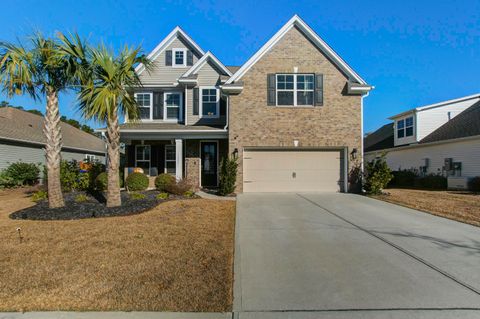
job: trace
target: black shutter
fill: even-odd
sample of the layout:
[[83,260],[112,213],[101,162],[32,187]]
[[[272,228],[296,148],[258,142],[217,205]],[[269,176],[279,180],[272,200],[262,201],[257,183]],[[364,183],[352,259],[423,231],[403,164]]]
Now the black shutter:
[[194,88],[193,91],[193,115],[199,115],[199,90],[198,88]]
[[225,116],[226,115],[227,103],[227,96],[224,95],[220,93],[220,114],[221,116]]
[[163,119],[163,92],[154,92],[153,95],[153,119]]
[[168,66],[172,66],[172,50],[167,50],[165,56],[165,65]]
[[276,75],[274,74],[268,74],[267,77],[267,105],[271,106],[272,105],[276,105]]
[[316,74],[315,77],[315,106],[323,106],[323,74]]
[[192,66],[193,64],[193,55],[192,51],[188,50],[187,53],[187,66]]

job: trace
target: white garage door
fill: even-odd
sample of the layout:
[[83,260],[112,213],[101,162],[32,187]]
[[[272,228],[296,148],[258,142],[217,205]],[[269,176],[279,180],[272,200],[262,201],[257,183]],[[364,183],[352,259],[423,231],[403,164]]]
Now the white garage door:
[[313,151],[263,150],[245,150],[243,156],[243,192],[337,192],[343,190],[342,171],[342,167],[343,161],[341,157],[341,151]]

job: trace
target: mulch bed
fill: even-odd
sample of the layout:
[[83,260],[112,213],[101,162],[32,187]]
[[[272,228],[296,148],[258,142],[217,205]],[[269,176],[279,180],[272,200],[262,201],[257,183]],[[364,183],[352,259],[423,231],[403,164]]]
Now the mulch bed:
[[[17,211],[8,216],[12,219],[37,220],[67,220],[91,218],[120,216],[124,216],[143,213],[155,207],[159,204],[170,200],[181,199],[186,199],[197,198],[197,196],[188,197],[170,194],[169,198],[165,200],[155,198],[160,192],[151,189],[151,191],[137,192],[145,195],[144,199],[135,199],[131,198],[129,192],[121,191],[122,206],[118,207],[107,208],[105,198],[102,193],[91,194],[83,192],[64,193],[65,207],[50,209],[46,200],[38,202],[36,205]],[[88,201],[80,202],[75,201],[76,196],[81,195],[87,195]]]

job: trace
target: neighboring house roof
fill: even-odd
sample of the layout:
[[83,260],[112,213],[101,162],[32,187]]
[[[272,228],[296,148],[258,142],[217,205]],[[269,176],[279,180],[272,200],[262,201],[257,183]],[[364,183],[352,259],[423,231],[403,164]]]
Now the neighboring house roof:
[[394,134],[393,123],[390,123],[383,126],[374,132],[367,135],[364,139],[364,148],[365,152],[385,149],[394,147]]
[[474,104],[446,123],[434,131],[419,142],[421,144],[453,139],[468,137],[473,136],[480,135],[480,101]]
[[[193,48],[202,56],[205,54],[204,50],[184,31],[178,26],[177,26],[147,55],[147,58],[153,61],[170,45],[173,40],[179,36],[183,38]],[[135,70],[139,75],[143,72],[145,68],[144,68],[143,64],[139,64]]]
[[451,104],[457,103],[468,100],[475,99],[480,99],[480,93],[479,93],[471,95],[467,96],[466,96],[437,103],[416,107],[390,117],[388,119],[394,120],[396,118],[404,116],[408,114],[416,112],[434,108],[440,107]]
[[[341,70],[347,75],[350,81],[353,81],[363,85],[367,85],[366,81],[361,78],[338,54],[307,25],[298,15],[294,15],[268,42],[263,45],[242,67],[241,66],[225,84],[230,84],[241,79],[244,74],[257,62],[261,59],[263,55],[269,51],[285,34],[294,27],[296,27],[303,32],[308,39],[314,44]],[[373,87],[369,87],[371,90]]]
[[[10,107],[2,107],[0,110],[0,139],[28,143],[45,145],[46,141],[43,131],[44,119],[42,116],[30,113],[25,111]],[[63,147],[70,149],[88,152],[105,153],[105,143],[99,138],[74,127],[64,122],[60,122]]]
[[197,74],[197,73],[202,67],[205,63],[210,62],[214,64],[220,71],[225,72],[222,74],[226,75],[231,76],[232,74],[230,70],[226,67],[209,51],[207,53],[203,55],[203,57],[198,60],[186,73],[182,75],[182,78],[187,78],[193,75]]

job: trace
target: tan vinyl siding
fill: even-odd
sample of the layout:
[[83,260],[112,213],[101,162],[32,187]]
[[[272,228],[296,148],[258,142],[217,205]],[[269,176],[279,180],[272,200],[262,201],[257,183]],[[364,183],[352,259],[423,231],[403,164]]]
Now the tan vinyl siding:
[[152,84],[161,85],[172,84],[191,67],[190,66],[182,67],[165,66],[165,59],[166,51],[175,48],[185,48],[193,51],[193,63],[195,64],[199,58],[193,50],[187,44],[187,43],[179,38],[177,38],[153,61],[153,68],[151,72],[144,71],[140,74],[140,78],[143,84],[146,85]]

